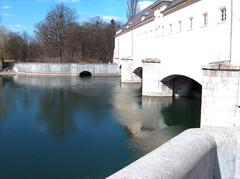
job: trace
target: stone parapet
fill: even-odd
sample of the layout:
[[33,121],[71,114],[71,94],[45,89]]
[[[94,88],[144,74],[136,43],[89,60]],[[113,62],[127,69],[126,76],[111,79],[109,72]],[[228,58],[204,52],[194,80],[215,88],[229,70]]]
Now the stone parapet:
[[183,179],[187,178],[191,179],[230,178],[240,178],[240,128],[205,128],[203,129],[191,129],[182,133],[160,147],[136,161],[108,178],[109,179],[147,178],[150,179],[160,178],[165,179]]

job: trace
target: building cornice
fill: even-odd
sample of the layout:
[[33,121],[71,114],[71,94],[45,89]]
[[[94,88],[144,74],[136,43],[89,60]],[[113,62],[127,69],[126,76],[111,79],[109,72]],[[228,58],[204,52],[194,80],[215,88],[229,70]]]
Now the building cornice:
[[154,21],[155,17],[153,17],[155,16],[151,17],[143,21],[142,21],[134,26],[130,27],[127,29],[122,31],[115,35],[115,37],[117,37],[124,34],[134,30],[135,29],[144,25],[145,25],[150,22]]

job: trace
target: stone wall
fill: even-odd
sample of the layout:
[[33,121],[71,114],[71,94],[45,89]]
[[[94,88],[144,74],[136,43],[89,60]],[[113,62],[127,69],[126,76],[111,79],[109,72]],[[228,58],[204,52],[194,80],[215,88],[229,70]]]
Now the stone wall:
[[234,66],[230,64],[226,63],[217,63],[215,64],[211,64],[203,68],[203,80],[202,101],[201,124],[202,128],[204,126],[240,126],[239,112],[240,100],[239,96],[240,92],[239,86],[240,84],[240,66]]
[[184,132],[150,153],[109,177],[109,179],[145,178],[152,179],[159,178],[166,179],[164,178],[173,179],[209,179],[216,178],[214,179],[240,178],[240,128],[206,128],[204,129],[192,129]]
[[79,75],[81,72],[86,71],[90,72],[93,76],[120,76],[120,70],[117,64],[64,64],[44,63],[15,63],[14,66],[14,71],[18,73],[25,73],[44,74],[50,74],[75,75]]

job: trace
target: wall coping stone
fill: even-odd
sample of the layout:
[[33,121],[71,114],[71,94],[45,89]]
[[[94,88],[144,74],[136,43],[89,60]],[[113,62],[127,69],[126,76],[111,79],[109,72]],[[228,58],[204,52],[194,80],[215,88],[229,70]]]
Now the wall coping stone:
[[212,62],[214,63],[210,63],[207,65],[202,67],[203,70],[218,71],[240,71],[240,66],[238,65],[234,65],[228,62]]
[[123,58],[120,60],[129,61],[127,60],[132,61],[134,60],[130,58]]
[[156,58],[145,58],[147,59],[143,59],[142,62],[145,63],[161,63],[161,60]]

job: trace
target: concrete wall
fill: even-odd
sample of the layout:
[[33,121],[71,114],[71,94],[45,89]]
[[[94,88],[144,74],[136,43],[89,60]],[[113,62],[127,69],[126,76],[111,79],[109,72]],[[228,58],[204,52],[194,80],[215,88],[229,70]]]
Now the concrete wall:
[[203,80],[202,101],[201,122],[201,126],[240,126],[240,95],[240,66],[235,66],[228,64],[221,64],[215,63],[217,64],[213,64],[206,66],[203,70]]
[[154,179],[158,178],[161,179],[183,179],[187,178],[192,179],[221,179],[240,178],[240,128],[233,128],[229,129],[225,128],[207,128],[203,129],[192,129],[184,132],[150,153],[116,173],[109,177],[109,179],[145,178]]
[[44,74],[50,74],[79,75],[82,71],[87,71],[91,72],[93,76],[120,76],[120,70],[117,64],[56,64],[50,63],[52,64],[44,63],[17,63],[15,64],[14,65],[14,71],[18,73],[25,73]]

